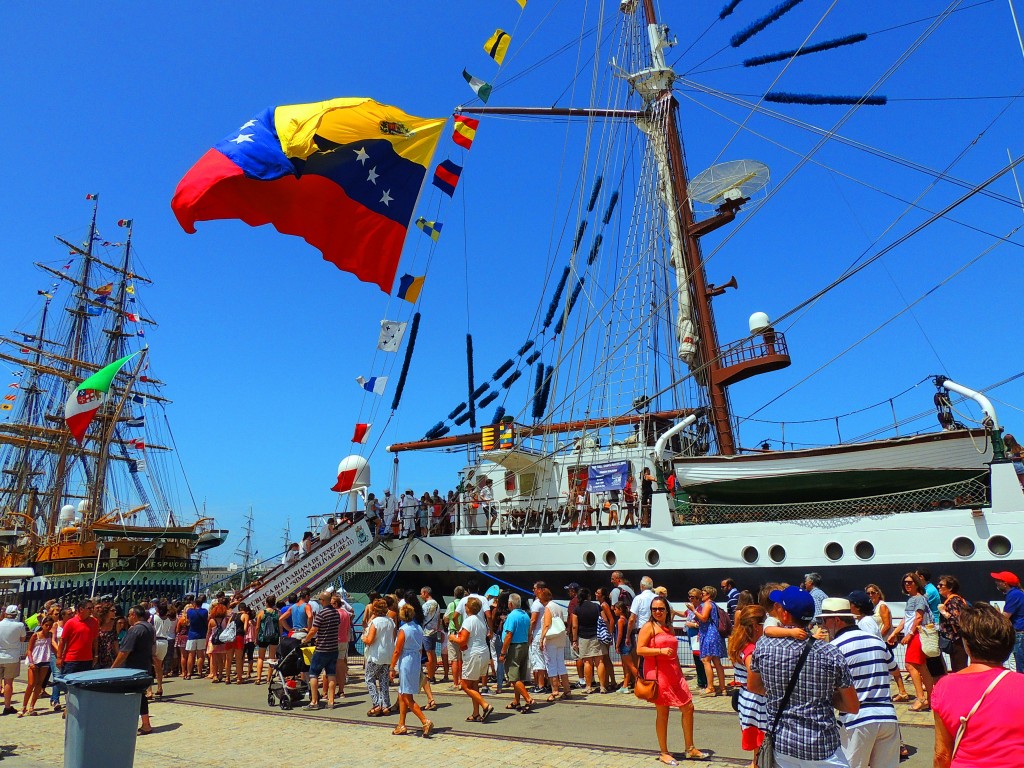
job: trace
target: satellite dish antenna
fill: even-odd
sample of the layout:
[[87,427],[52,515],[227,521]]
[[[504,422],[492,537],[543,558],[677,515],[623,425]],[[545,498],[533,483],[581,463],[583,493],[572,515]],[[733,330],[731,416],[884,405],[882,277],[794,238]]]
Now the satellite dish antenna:
[[770,180],[769,168],[763,163],[752,160],[737,160],[714,165],[694,177],[688,186],[688,195],[691,200],[717,207],[741,204],[766,186]]

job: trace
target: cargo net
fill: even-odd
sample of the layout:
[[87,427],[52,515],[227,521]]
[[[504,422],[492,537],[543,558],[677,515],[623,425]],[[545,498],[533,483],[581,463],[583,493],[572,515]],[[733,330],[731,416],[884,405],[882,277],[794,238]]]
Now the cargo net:
[[798,521],[817,528],[838,527],[853,518],[869,517],[876,518],[898,513],[923,512],[956,508],[968,508],[988,505],[988,484],[979,479],[970,479],[934,487],[882,495],[828,501],[749,505],[721,504],[704,503],[692,497],[677,496],[673,516],[674,525],[704,525],[775,521]]

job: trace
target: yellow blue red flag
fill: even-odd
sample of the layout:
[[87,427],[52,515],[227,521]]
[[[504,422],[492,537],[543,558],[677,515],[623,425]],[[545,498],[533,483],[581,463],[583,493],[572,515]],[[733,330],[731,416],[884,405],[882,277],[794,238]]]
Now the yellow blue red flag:
[[425,280],[425,276],[413,276],[405,273],[400,280],[400,285],[398,293],[398,298],[405,300],[411,303],[415,303],[419,296]]

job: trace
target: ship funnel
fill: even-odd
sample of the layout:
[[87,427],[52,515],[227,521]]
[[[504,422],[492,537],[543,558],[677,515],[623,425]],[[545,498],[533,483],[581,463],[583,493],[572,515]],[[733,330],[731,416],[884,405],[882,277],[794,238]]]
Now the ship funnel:
[[749,329],[751,334],[759,334],[771,329],[769,317],[765,312],[754,312],[749,319]]

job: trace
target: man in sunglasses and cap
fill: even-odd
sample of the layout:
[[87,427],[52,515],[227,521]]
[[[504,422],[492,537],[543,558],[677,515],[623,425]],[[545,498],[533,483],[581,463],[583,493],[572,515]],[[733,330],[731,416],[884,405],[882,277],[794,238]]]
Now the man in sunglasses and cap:
[[891,673],[899,668],[891,651],[878,634],[867,632],[859,627],[849,599],[825,598],[816,618],[832,638],[831,644],[842,653],[850,669],[860,706],[857,714],[839,714],[842,749],[852,768],[871,768],[875,766],[897,766],[900,755],[900,737],[896,712],[889,695],[889,681]]
[[[775,764],[780,768],[825,768],[850,766],[841,747],[840,735],[833,708],[843,713],[856,714],[860,706],[850,669],[842,653],[834,646],[811,637],[802,641],[794,638],[765,636],[758,642],[752,658],[747,687],[750,692],[766,696],[768,731],[773,735]],[[779,605],[779,618],[783,626],[806,630],[816,614],[814,598],[797,585],[770,592],[770,599]],[[785,707],[781,706],[786,690],[795,679],[793,690]],[[806,657],[799,674],[795,674],[799,661],[806,649]]]

